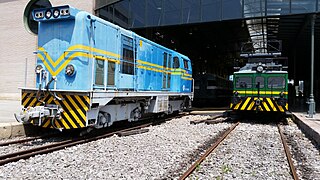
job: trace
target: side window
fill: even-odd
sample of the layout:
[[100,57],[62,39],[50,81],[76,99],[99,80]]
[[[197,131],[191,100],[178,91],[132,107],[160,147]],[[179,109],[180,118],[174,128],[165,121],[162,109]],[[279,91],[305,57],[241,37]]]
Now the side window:
[[281,88],[285,88],[285,78],[283,77],[269,77],[268,80],[268,88],[276,88],[280,89]]
[[252,78],[250,77],[236,77],[236,88],[252,88]]
[[96,59],[95,62],[95,84],[98,85],[104,85],[104,60],[102,60]]
[[164,52],[163,57],[163,65],[165,69],[167,66],[167,54],[168,53]]
[[173,59],[173,68],[179,68],[180,66],[179,58],[175,56]]
[[189,69],[188,62],[188,60],[184,59],[183,58],[184,67],[185,69]]
[[264,77],[256,77],[255,82],[256,88],[258,88],[257,85],[259,81],[259,88],[264,88]]
[[134,75],[134,62],[133,45],[133,39],[122,35],[122,56],[121,69],[121,73],[128,74]]

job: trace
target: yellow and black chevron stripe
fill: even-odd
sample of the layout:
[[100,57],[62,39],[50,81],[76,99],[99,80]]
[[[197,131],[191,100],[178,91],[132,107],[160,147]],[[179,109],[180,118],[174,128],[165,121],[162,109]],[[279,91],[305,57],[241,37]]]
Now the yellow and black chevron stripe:
[[230,103],[230,107],[232,110],[239,111],[252,111],[259,110],[257,111],[276,112],[283,112],[288,111],[288,103],[282,106],[278,104],[275,98],[265,97],[260,97],[260,105],[258,106],[255,105],[255,101],[259,98],[255,97],[245,97],[247,98],[243,98],[239,103],[235,104]]
[[[69,129],[82,128],[87,126],[87,112],[90,106],[90,99],[87,94],[81,95],[72,95],[64,93],[57,93],[57,97],[58,96],[63,99],[61,101],[55,100],[53,96],[49,93],[45,93],[45,95],[42,95],[40,99],[43,102],[37,101],[37,91],[27,91],[23,90],[22,93],[21,103],[24,108],[31,107],[40,106],[44,104],[51,104],[58,105],[64,110],[62,114],[60,119],[53,120],[52,118],[46,118],[42,120],[41,127],[48,128],[60,128]],[[36,121],[32,120],[31,123],[37,125],[38,125]]]

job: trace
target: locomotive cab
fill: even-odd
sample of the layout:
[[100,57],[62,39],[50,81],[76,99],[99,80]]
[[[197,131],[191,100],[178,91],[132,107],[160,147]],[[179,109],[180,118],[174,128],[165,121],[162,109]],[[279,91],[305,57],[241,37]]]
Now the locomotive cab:
[[261,111],[270,112],[278,112],[283,113],[288,111],[288,76],[287,72],[281,65],[277,65],[273,63],[262,64],[260,63],[258,64],[248,64],[238,72],[234,72],[234,88],[233,95],[230,107],[233,111],[244,112],[249,111],[253,111],[257,112]]

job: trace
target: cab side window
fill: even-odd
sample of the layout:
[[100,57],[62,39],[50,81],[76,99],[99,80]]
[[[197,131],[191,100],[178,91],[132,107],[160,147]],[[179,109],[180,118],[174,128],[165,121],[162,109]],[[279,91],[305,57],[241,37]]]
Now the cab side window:
[[188,60],[184,59],[183,58],[184,68],[185,69],[189,69],[188,62]]
[[133,75],[134,73],[134,60],[133,43],[133,39],[129,37],[122,35],[122,55],[121,60],[122,58],[121,67],[121,73]]
[[173,68],[179,68],[180,66],[179,58],[175,56],[173,59]]

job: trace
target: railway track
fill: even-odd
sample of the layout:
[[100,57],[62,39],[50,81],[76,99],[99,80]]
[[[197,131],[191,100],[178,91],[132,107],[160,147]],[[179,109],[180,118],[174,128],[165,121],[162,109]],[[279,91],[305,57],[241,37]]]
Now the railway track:
[[[183,180],[189,177],[200,165],[221,143],[222,142],[226,139],[226,138],[239,124],[239,122],[237,122],[223,133],[220,136],[217,141],[210,146],[203,155],[190,166],[187,171],[185,171],[181,177],[178,179]],[[290,167],[291,174],[294,180],[298,180],[299,179],[295,168],[293,164],[292,158],[287,144],[286,139],[284,135],[280,124],[277,125],[279,134],[281,138],[281,142],[283,146],[287,159],[288,163]]]
[[[144,123],[142,124],[127,128],[121,128],[104,134],[100,134],[92,136],[86,136],[69,139],[54,143],[26,150],[24,150],[8,154],[2,155],[0,157],[0,166],[8,163],[17,161],[21,159],[26,159],[36,155],[45,154],[62,149],[80,144],[86,143],[113,136],[114,135],[124,136],[132,134],[142,133],[147,131],[142,130],[140,129],[147,127],[151,125],[156,125],[177,117],[181,117],[184,115],[178,115],[178,116],[161,119],[151,122]],[[2,143],[3,147],[5,145],[21,143],[37,139],[44,136],[40,136],[40,137],[29,138]],[[44,137],[48,137],[50,136],[46,136]]]
[[299,179],[294,166],[291,154],[290,155],[290,151],[287,144],[287,141],[283,133],[283,131],[280,125],[280,124],[277,125],[279,133],[281,137],[281,139],[286,155],[290,168],[290,170],[294,180],[298,180]]
[[8,146],[11,145],[24,143],[32,141],[35,141],[41,139],[46,139],[58,136],[59,134],[54,133],[56,134],[51,134],[39,136],[31,137],[27,137],[22,139],[12,140],[4,142],[0,142],[0,147],[4,146]]
[[104,138],[106,138],[114,135],[119,133],[123,133],[129,131],[143,128],[152,125],[152,123],[148,123],[146,124],[134,127],[116,131],[109,133],[97,136],[91,137],[81,137],[73,139],[63,141],[43,146],[30,149],[12,153],[0,156],[0,166],[8,163],[17,161],[21,159],[26,159],[36,155],[45,154],[62,149],[80,144],[86,143]]
[[182,180],[186,179],[200,164],[203,160],[205,160],[208,155],[214,150],[218,147],[218,146],[239,124],[239,122],[236,123],[223,133],[222,134],[218,140],[210,147],[209,147],[203,155],[193,164],[192,165],[179,179]]

